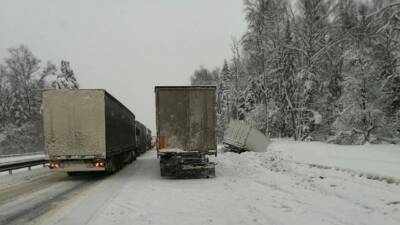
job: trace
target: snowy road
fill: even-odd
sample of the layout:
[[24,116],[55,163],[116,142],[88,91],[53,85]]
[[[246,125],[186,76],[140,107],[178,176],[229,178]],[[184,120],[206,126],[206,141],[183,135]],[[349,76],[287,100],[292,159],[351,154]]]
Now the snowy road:
[[0,176],[0,224],[25,224],[53,209],[61,207],[64,201],[72,197],[86,188],[95,183],[100,181],[102,177],[96,176],[73,178],[68,177],[66,174],[58,173],[50,173],[46,168],[37,168],[30,172],[21,172],[11,176]]
[[[33,224],[88,224],[92,225],[113,224],[240,224],[289,224],[375,224],[400,224],[400,186],[382,181],[372,180],[356,174],[329,169],[324,169],[295,163],[278,149],[266,153],[244,153],[239,155],[234,153],[221,153],[213,160],[217,162],[217,177],[213,179],[194,179],[182,180],[160,178],[158,162],[154,151],[149,151],[115,175],[104,177],[90,177],[70,178],[62,174],[52,174],[43,170],[30,172],[35,174],[14,185],[10,184],[3,188],[4,182],[0,181],[0,224],[23,224],[29,221]],[[23,189],[24,182],[30,185],[29,192]],[[24,193],[21,197],[17,193]]]

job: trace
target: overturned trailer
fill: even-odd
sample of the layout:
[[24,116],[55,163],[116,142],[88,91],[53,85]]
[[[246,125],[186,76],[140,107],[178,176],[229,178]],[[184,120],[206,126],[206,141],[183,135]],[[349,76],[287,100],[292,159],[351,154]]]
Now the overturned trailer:
[[231,120],[225,133],[223,143],[229,151],[238,152],[251,151],[262,152],[266,151],[268,146],[270,142],[269,137],[265,135],[255,128],[243,121],[235,120]]
[[50,164],[50,168],[56,171],[62,171],[66,172],[70,175],[85,171],[104,171],[113,172],[121,168],[126,163],[130,163],[136,158],[135,119],[135,115],[116,99],[104,90],[97,89],[85,90],[52,90],[44,91],[43,96],[43,118],[44,132],[45,152]]
[[155,86],[156,102],[157,148],[157,154],[160,159],[160,168],[162,176],[178,177],[215,177],[215,167],[214,163],[209,162],[207,155],[217,155],[217,150],[215,132],[216,119],[215,106],[215,99],[216,86]]

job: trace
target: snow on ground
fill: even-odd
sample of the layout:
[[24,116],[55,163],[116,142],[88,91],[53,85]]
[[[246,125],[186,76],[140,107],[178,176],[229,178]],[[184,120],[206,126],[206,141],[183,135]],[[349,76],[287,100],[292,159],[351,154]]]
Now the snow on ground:
[[[375,224],[396,225],[400,224],[400,186],[333,169],[324,169],[294,162],[305,158],[297,158],[292,149],[296,147],[298,151],[305,149],[323,149],[317,154],[307,153],[320,163],[333,163],[327,159],[336,155],[330,145],[307,143],[296,143],[284,140],[276,140],[267,153],[248,152],[240,154],[225,152],[212,159],[216,164],[217,177],[210,179],[168,179],[160,177],[158,162],[155,151],[149,151],[118,173],[103,180],[86,192],[56,208],[56,210],[35,221],[36,224],[88,224],[92,225],[113,224],[155,224],[160,225],[199,224],[251,224],[274,225],[285,224],[289,225],[302,224],[312,225],[337,224]],[[349,166],[351,159],[358,165],[366,167],[370,162],[371,168],[364,168],[373,171],[380,162],[384,171],[397,171],[392,162],[393,155],[388,153],[388,158],[374,156],[377,162],[373,162],[374,157],[360,156],[356,157],[360,147],[349,147],[346,153],[340,146],[332,145],[338,148],[339,156],[335,159],[340,163],[340,155]],[[377,145],[365,152],[379,152],[381,146]],[[394,152],[386,146],[382,146],[383,151]]]
[[31,172],[26,168],[15,170],[13,170],[13,174],[9,175],[8,171],[0,173],[0,190],[3,189],[26,182],[45,176],[49,176],[49,169],[46,167],[41,166],[43,165],[39,165],[31,168]]
[[371,145],[373,144],[350,146],[329,144],[318,142],[298,142],[286,139],[273,139],[269,148],[270,150],[282,153],[282,157],[299,162],[328,166],[347,169],[384,176],[392,177],[400,179],[400,145],[387,144]]

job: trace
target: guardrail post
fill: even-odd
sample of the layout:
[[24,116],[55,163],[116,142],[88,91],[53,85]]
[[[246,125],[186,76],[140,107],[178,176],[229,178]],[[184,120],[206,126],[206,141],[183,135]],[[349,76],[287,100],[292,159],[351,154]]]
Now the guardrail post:
[[29,165],[28,170],[31,171],[31,166],[30,167]]
[[9,170],[9,175],[13,174],[12,173],[12,170]]

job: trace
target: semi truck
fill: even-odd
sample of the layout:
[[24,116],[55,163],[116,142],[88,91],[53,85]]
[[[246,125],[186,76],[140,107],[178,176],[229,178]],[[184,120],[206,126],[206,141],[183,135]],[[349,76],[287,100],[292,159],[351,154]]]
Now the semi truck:
[[146,136],[146,140],[147,150],[148,150],[152,149],[153,145],[152,147],[152,134],[150,129],[147,129]]
[[231,120],[225,133],[223,143],[226,147],[228,149],[231,151],[240,153],[245,151],[249,151],[264,152],[266,151],[270,141],[268,137],[255,128],[243,121],[235,120]]
[[137,121],[135,122],[136,128],[136,142],[137,150],[138,154],[142,154],[146,152],[147,148],[147,129],[141,122]]
[[129,163],[135,160],[136,156],[135,121],[135,115],[115,98],[104,90],[98,89],[81,89],[79,90],[48,90],[43,92],[43,120],[45,151],[50,168],[55,171],[62,171],[66,172],[70,175],[75,175],[79,172],[90,171],[104,171],[112,173],[123,167],[124,164]]
[[213,155],[217,156],[216,133],[216,114],[215,110],[216,100],[216,86],[155,86],[156,106],[156,115],[157,155],[160,160],[160,166],[161,176],[182,178],[189,177],[215,177],[215,164],[209,161],[208,155]]

